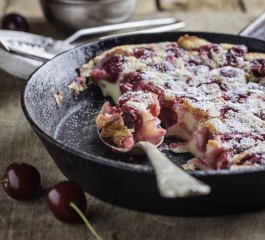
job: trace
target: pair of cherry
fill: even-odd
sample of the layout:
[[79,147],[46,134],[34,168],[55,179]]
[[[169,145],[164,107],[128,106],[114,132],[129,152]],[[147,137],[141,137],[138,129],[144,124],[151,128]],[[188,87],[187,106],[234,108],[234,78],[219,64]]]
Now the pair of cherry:
[[[58,220],[69,223],[78,221],[81,217],[85,223],[97,240],[103,240],[96,232],[85,217],[84,212],[86,208],[86,200],[85,195],[81,187],[75,183],[70,181],[62,181],[52,187],[48,193],[47,200],[47,204],[54,215]],[[11,163],[6,169],[4,173],[3,180],[0,180],[0,184],[2,183],[4,189],[11,198],[19,200],[26,200],[34,197],[41,188],[41,178],[38,170],[34,167],[25,163]],[[18,14],[11,13],[5,16],[2,22],[2,29],[8,30],[23,31],[27,32],[29,28],[28,24],[25,18]],[[117,239],[114,234],[112,237]]]
[[[49,191],[47,197],[47,203],[54,216],[61,221],[70,223],[78,221],[81,217],[85,223],[97,240],[103,240],[95,231],[86,218],[84,214],[86,207],[86,200],[84,192],[81,187],[77,184],[73,182],[69,181],[62,181],[52,187]],[[35,196],[41,188],[41,179],[39,171],[34,167],[26,163],[12,163],[6,168],[3,176],[3,180],[0,181],[2,184],[5,191],[10,197],[19,200],[27,200]]]
[[[81,217],[89,229],[98,240],[102,240],[102,238],[97,234],[84,215],[84,212],[86,208],[86,199],[82,188],[74,182],[66,181],[62,181],[51,188],[47,197],[47,202],[50,209],[56,218],[64,222],[74,222],[80,219]],[[35,196],[41,187],[41,180],[39,172],[35,167],[25,163],[11,163],[6,169],[3,178],[0,182],[8,195],[12,198],[19,200],[26,200]],[[2,29],[8,30],[23,31],[27,32],[29,28],[28,24],[25,18],[18,14],[13,13],[5,16],[2,22]]]

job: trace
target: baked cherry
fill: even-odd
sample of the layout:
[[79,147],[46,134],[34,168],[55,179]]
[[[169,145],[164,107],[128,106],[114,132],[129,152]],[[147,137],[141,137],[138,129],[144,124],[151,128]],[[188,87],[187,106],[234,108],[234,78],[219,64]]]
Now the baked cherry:
[[155,56],[155,51],[153,49],[149,48],[137,48],[135,49],[134,50],[134,55],[136,58],[140,58],[144,59],[151,58]]
[[123,94],[124,93],[130,91],[137,91],[141,90],[141,85],[143,81],[143,79],[140,71],[134,71],[136,72],[131,72],[124,75],[121,81],[120,87]]
[[229,49],[225,56],[226,56],[226,63],[223,65],[228,66],[236,66],[237,63],[239,58],[245,59],[245,54],[246,54],[248,50],[246,46],[244,45],[237,45]]
[[19,200],[26,200],[31,198],[35,196],[38,191],[41,187],[41,178],[39,173],[37,169],[33,166],[26,163],[11,163],[6,169],[3,175],[3,179],[0,183],[2,183],[4,189],[7,194],[12,198]]
[[135,125],[135,120],[132,114],[131,114],[129,109],[124,109],[122,115],[125,127],[126,126],[128,127],[126,128],[133,129]]
[[174,43],[175,44],[171,44],[167,46],[165,50],[170,58],[170,56],[177,58],[183,57],[185,53],[185,50],[181,48],[180,48]]
[[12,13],[7,15],[3,18],[2,25],[2,29],[8,30],[21,31],[28,32],[29,28],[29,26],[26,20],[23,16],[20,15],[15,13]]
[[50,209],[54,215],[57,219],[63,222],[72,223],[77,221],[81,218],[85,223],[89,229],[96,238],[98,240],[103,240],[95,231],[85,216],[84,213],[86,209],[86,200],[85,195],[81,187],[77,184],[73,182],[69,181],[62,181],[52,187],[48,193],[47,198],[47,203]]
[[120,56],[119,57],[115,56],[111,57],[107,57],[103,60],[101,61],[103,62],[102,67],[101,69],[94,69],[91,73],[92,80],[96,83],[95,79],[101,78],[111,83],[113,83],[117,82],[120,73],[123,69],[123,65],[125,61],[124,57]]
[[257,153],[246,154],[243,158],[242,158],[239,165],[252,165],[256,163],[259,164],[264,165],[265,163],[264,154],[261,152]]
[[199,48],[199,51],[200,55],[206,55],[209,59],[213,59],[214,57],[214,55],[218,54],[220,52],[220,48],[218,44],[208,44],[210,45],[203,46]]
[[251,69],[256,77],[264,77],[265,75],[265,60],[263,59],[254,59],[256,60],[252,60],[251,63]]
[[164,62],[157,63],[153,63],[148,66],[150,66],[157,71],[162,72],[160,73],[165,73],[170,71],[174,71],[175,69],[174,63],[173,65],[171,62],[167,61],[162,61]]
[[159,100],[162,99],[163,99],[164,95],[164,89],[160,87],[155,85],[155,84],[151,82],[147,82],[147,83],[142,84],[142,90],[144,90],[154,93],[158,96]]
[[168,128],[176,123],[177,123],[178,117],[178,116],[175,110],[177,106],[177,102],[175,101],[169,101],[163,100],[159,102],[161,103],[160,104],[161,108],[159,117]]

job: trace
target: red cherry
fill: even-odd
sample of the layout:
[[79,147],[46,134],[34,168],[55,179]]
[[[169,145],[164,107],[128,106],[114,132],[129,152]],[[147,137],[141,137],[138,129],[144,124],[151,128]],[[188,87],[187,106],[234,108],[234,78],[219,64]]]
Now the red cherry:
[[37,169],[31,165],[30,165],[26,163],[11,163],[6,169],[3,176],[4,181],[3,179],[1,182],[6,193],[12,198],[19,200],[26,200],[31,198],[35,196],[38,191],[41,187],[41,178],[39,173]]
[[97,233],[91,225],[87,219],[84,214],[86,207],[86,200],[85,195],[81,187],[77,184],[73,182],[69,181],[62,181],[52,187],[48,193],[47,200],[48,205],[50,209],[56,218],[61,221],[71,223],[76,221],[81,218],[94,236],[98,240],[103,240]]
[[80,216],[78,214],[70,205],[71,202],[75,204],[80,210],[82,212],[84,212],[86,208],[86,199],[83,191],[81,187],[75,183],[73,182],[67,181],[64,181],[60,182],[54,186],[52,188],[48,193],[47,202],[50,209],[54,215],[57,219],[63,222],[69,222],[67,223],[75,222],[78,220],[80,220]]
[[29,26],[25,18],[20,15],[15,13],[12,13],[5,16],[2,22],[2,29],[8,30],[21,31],[28,32],[29,28]]

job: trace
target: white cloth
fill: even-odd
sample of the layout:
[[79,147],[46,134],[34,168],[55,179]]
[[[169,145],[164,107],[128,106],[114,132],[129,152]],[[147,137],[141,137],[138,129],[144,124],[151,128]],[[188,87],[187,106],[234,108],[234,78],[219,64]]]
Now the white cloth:
[[27,58],[14,54],[11,53],[3,49],[0,49],[0,67],[8,73],[12,75],[26,80],[37,68],[43,64],[43,62]]

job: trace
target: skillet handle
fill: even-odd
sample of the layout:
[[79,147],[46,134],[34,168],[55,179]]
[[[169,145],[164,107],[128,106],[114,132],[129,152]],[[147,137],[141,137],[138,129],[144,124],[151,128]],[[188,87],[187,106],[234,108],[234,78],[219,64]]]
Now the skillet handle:
[[244,36],[258,39],[263,40],[265,40],[265,13],[264,11],[261,15],[248,25],[241,31],[239,32],[239,36]]

